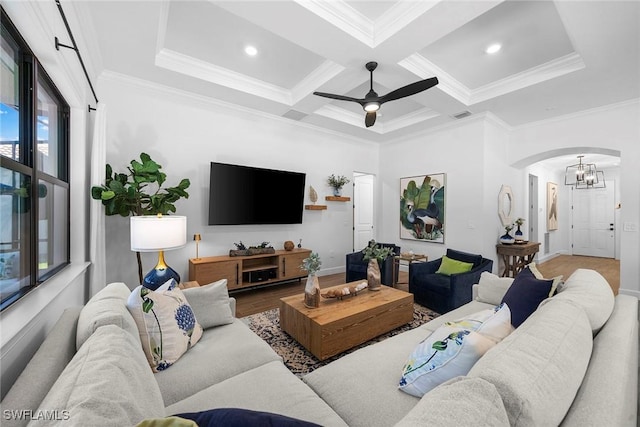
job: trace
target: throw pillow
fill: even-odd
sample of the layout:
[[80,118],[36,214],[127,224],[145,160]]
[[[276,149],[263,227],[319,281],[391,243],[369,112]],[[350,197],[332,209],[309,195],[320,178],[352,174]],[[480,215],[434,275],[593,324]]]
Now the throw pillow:
[[512,283],[514,279],[509,277],[499,277],[496,275],[485,271],[481,273],[478,285],[478,291],[476,299],[478,301],[494,305],[499,305],[501,302],[504,295]]
[[492,340],[497,343],[501,341],[515,329],[511,324],[511,312],[507,304],[503,303],[492,309],[488,309],[480,311],[453,322],[447,322],[446,324],[462,327],[476,332]]
[[471,270],[474,264],[456,260],[448,257],[445,254],[442,258],[441,264],[439,268],[436,273],[445,275],[449,275],[467,272]]
[[128,299],[127,306],[137,325],[144,352],[151,367],[154,372],[160,371],[169,367],[174,363],[191,347],[196,344],[202,335],[202,327],[197,321],[192,309],[182,291],[175,286],[175,281],[165,284],[155,291],[139,286],[132,292]]
[[198,287],[183,289],[183,293],[187,299],[193,310],[195,315],[203,329],[228,324],[234,322],[234,317],[231,309],[227,286],[227,279],[223,279],[207,285]]
[[176,417],[195,421],[199,427],[217,427],[221,426],[230,427],[263,426],[294,427],[321,427],[317,424],[278,414],[238,408],[219,408],[210,410],[192,413],[177,414]]
[[466,375],[478,359],[495,345],[494,341],[474,331],[455,325],[449,325],[445,324],[437,329],[414,349],[403,369],[402,376],[399,383],[399,389],[409,394],[419,398],[440,384],[457,376]]
[[529,268],[525,267],[515,278],[512,285],[505,294],[502,301],[508,305],[511,311],[511,323],[516,328],[522,324],[537,308],[542,301],[549,297],[552,288],[553,280],[541,280],[537,279]]
[[553,280],[552,287],[548,297],[552,297],[557,291],[560,284],[562,283],[563,275],[556,276],[551,279],[545,278],[543,274],[538,270],[535,263],[531,263],[527,265],[536,278],[542,280]]

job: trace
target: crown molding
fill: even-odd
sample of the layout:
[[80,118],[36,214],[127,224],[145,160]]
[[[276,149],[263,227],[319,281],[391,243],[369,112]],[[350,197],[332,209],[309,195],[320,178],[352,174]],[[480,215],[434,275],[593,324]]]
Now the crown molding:
[[346,68],[329,60],[325,60],[321,65],[314,70],[295,86],[291,91],[292,104],[296,104],[317,89],[344,71]]
[[417,18],[436,6],[443,0],[429,1],[401,0],[396,3],[382,15],[373,22],[373,32],[372,47],[376,47],[403,29]]
[[374,38],[374,26],[372,21],[342,0],[334,0],[330,1],[322,0],[293,0],[301,6],[368,46],[372,48],[375,47],[373,42]]
[[438,117],[440,114],[428,108],[423,108],[410,113],[409,113],[398,118],[384,123],[384,132],[382,133],[387,133],[402,129],[409,126],[431,119]]
[[439,82],[437,88],[465,105],[470,105],[471,97],[471,90],[461,83],[435,64],[429,61],[423,56],[416,53],[397,63],[399,65],[423,79],[437,76]]

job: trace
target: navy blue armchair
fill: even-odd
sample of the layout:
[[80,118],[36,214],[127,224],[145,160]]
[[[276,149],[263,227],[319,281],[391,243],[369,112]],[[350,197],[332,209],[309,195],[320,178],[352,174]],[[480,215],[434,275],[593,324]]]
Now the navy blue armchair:
[[[346,255],[346,281],[347,283],[359,280],[367,280],[367,271],[368,261],[364,261],[362,251],[358,251]],[[389,256],[382,264],[381,269],[381,283],[387,286],[393,286],[393,268],[397,269],[395,273],[397,278],[399,266],[394,267],[393,256]],[[399,255],[401,248],[391,243],[378,243],[376,244],[382,247],[389,247],[393,249],[395,255]]]
[[472,285],[477,284],[483,271],[492,272],[493,261],[485,258],[480,255],[472,254],[451,249],[447,249],[446,256],[459,261],[473,263],[472,269],[466,273],[453,274],[449,276],[436,273],[442,263],[442,258],[433,261],[422,263],[410,263],[409,268],[409,292],[414,293],[414,301],[440,314],[446,313],[471,301],[472,295]]

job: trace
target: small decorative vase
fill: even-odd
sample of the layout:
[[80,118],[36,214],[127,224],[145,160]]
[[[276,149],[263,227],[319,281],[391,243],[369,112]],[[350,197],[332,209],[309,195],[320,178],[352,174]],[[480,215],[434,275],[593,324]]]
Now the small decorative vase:
[[375,291],[379,291],[381,288],[381,274],[379,265],[377,259],[370,259],[368,264],[367,271],[367,281],[369,290]]
[[333,191],[334,196],[339,197],[340,197],[342,192],[342,188],[337,188],[335,187],[334,186]]
[[320,290],[318,277],[314,274],[310,274],[307,278],[305,289],[304,300],[304,305],[309,308],[315,308],[319,307],[320,303]]
[[515,239],[510,235],[508,231],[505,234],[500,237],[500,243],[505,244],[513,244],[515,241]]
[[289,241],[289,240],[284,242],[284,249],[287,251],[291,251],[293,250],[295,245],[294,245],[293,241]]
[[520,228],[520,225],[517,225],[517,229],[514,234],[515,236],[515,240],[516,242],[520,242],[524,241],[523,233],[522,232]]

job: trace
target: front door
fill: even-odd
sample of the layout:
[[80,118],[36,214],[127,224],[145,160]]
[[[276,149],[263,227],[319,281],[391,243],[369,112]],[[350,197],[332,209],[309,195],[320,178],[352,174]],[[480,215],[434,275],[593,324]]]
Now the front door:
[[572,193],[573,201],[573,255],[580,255],[611,258],[615,257],[614,189],[615,181],[606,181],[606,188],[598,189],[573,189]]

